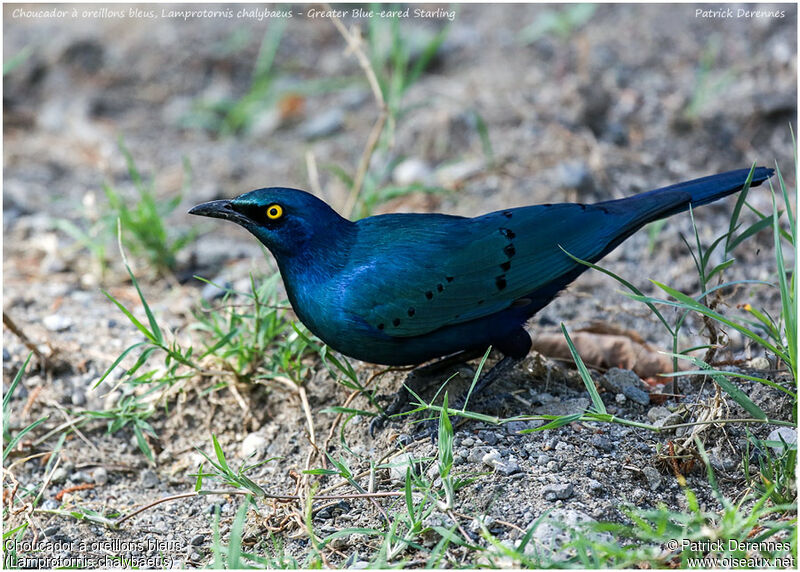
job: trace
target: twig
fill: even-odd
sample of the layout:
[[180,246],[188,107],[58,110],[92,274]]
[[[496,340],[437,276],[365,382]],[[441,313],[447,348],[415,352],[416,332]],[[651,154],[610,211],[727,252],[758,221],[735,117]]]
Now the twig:
[[[333,17],[332,21],[347,43],[350,50],[356,57],[360,66],[365,74],[378,107],[379,114],[370,134],[360,160],[349,196],[342,213],[346,218],[350,217],[360,194],[370,161],[384,128],[388,115],[388,109],[378,80],[370,60],[364,51],[362,38],[357,27],[349,31],[338,17]],[[331,10],[330,6],[326,4],[326,9]]]
[[[153,507],[163,503],[197,496],[214,495],[253,495],[251,491],[237,490],[211,490],[205,491],[201,490],[188,493],[183,493],[163,498],[148,504],[125,516],[116,520],[114,525],[118,526],[127,520]],[[358,493],[338,495],[329,495],[315,496],[313,500],[339,500],[365,498],[374,498],[403,496],[403,492],[390,491],[388,492],[364,493]],[[288,502],[304,500],[304,497],[300,495],[276,495],[265,493],[264,498],[272,499],[281,502]]]
[[59,369],[59,366],[63,366],[67,362],[57,363],[53,361],[52,357],[57,352],[52,352],[51,356],[47,356],[39,349],[38,345],[31,340],[19,327],[7,313],[3,310],[3,324],[15,335],[23,342],[23,344],[39,358],[43,367],[50,371]]
[[310,149],[308,149],[305,156],[309,182],[310,187],[314,195],[324,198],[323,195],[319,177],[319,173],[314,152]]

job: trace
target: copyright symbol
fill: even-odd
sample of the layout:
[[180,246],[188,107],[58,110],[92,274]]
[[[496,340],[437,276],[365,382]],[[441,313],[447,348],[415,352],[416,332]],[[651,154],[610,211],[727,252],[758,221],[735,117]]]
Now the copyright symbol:
[[671,539],[666,542],[666,548],[671,551],[675,550],[679,547],[678,542],[676,539]]

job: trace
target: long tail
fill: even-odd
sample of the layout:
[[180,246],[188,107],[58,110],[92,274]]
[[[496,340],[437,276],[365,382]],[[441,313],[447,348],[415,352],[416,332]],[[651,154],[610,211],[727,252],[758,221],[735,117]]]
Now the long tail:
[[[740,169],[687,181],[646,192],[631,197],[599,203],[612,211],[632,214],[631,229],[636,229],[649,222],[676,214],[695,207],[707,204],[742,190],[751,169]],[[773,168],[757,167],[753,171],[750,187],[758,186],[775,174]]]

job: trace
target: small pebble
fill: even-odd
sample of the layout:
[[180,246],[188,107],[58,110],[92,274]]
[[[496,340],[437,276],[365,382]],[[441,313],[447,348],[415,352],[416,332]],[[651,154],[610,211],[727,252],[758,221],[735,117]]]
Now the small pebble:
[[141,474],[141,483],[144,488],[153,488],[159,483],[159,479],[155,472],[150,469],[144,469]]
[[546,500],[550,501],[559,500],[565,500],[569,498],[573,495],[574,491],[573,485],[570,483],[566,483],[562,484],[553,484],[545,486],[542,491],[542,497]]
[[591,492],[596,494],[602,491],[606,488],[602,483],[595,479],[587,479],[587,486]]
[[512,457],[504,462],[502,462],[496,467],[498,472],[506,476],[513,475],[521,472],[521,469],[517,461]]
[[55,500],[56,499],[46,499],[43,503],[42,507],[46,510],[56,510],[60,506],[60,502]]
[[470,437],[466,437],[461,441],[461,445],[465,447],[471,447],[475,444],[475,440]]
[[623,390],[623,394],[629,399],[633,401],[642,405],[648,405],[650,402],[650,395],[645,391],[637,387],[631,386],[626,386]]
[[393,180],[397,185],[406,186],[416,183],[427,184],[431,182],[433,176],[432,171],[428,164],[420,159],[416,158],[408,158],[397,165],[394,169],[392,175]]
[[108,471],[103,467],[97,467],[94,472],[92,476],[94,483],[101,486],[107,484],[108,480]]
[[790,446],[797,443],[797,432],[795,429],[788,427],[778,427],[770,432],[767,438],[768,441],[774,441],[778,443],[770,446],[776,455],[780,455],[784,453],[785,447],[781,441],[781,437],[788,446]]
[[389,475],[392,482],[401,484],[405,483],[406,475],[408,468],[414,459],[413,455],[410,453],[402,453],[394,458],[391,462],[391,465],[389,469]]
[[671,411],[665,407],[661,406],[655,406],[648,410],[647,414],[647,418],[653,423],[657,422],[658,420],[666,418],[671,415]]
[[492,446],[497,444],[499,440],[497,434],[491,431],[479,431],[478,435],[481,440],[488,445]]
[[646,466],[642,471],[648,483],[651,490],[654,491],[661,487],[663,479],[661,475],[657,469],[651,466]]
[[68,474],[66,469],[62,467],[57,467],[52,475],[50,482],[54,484],[60,484],[66,481],[67,475]]
[[481,461],[486,465],[495,468],[501,461],[500,453],[495,449],[491,449],[482,457]]
[[89,483],[94,482],[93,478],[85,471],[76,471],[70,475],[70,481],[78,483]]
[[758,370],[767,370],[771,369],[770,363],[768,359],[762,355],[758,357],[754,358],[747,363],[748,367]]
[[644,389],[644,384],[637,374],[632,371],[619,368],[610,368],[599,380],[600,384],[606,389],[614,393],[624,393],[624,389],[629,386],[636,387],[640,389]]
[[73,406],[81,407],[86,404],[86,397],[85,392],[80,390],[75,390],[71,395],[71,402]]
[[257,454],[265,449],[267,445],[267,440],[261,433],[249,433],[242,442],[240,448],[241,457],[247,459],[252,455]]
[[609,439],[603,436],[599,435],[593,435],[590,442],[593,446],[605,452],[610,452],[614,450],[615,446],[613,442]]
[[43,318],[42,323],[45,327],[47,329],[51,331],[58,332],[68,330],[73,325],[73,321],[69,317],[58,314],[53,314]]
[[507,433],[511,435],[516,435],[525,430],[530,428],[526,422],[520,421],[512,421],[504,425],[504,428]]

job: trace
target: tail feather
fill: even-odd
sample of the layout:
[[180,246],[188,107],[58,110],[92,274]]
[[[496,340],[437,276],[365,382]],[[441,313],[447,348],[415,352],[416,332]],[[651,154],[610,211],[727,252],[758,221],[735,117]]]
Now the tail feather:
[[[751,169],[740,169],[687,181],[642,193],[634,196],[607,202],[600,204],[612,210],[631,214],[635,217],[631,223],[635,229],[652,221],[670,216],[698,206],[705,205],[742,190]],[[773,169],[758,166],[753,171],[750,187],[758,186],[775,174]]]

